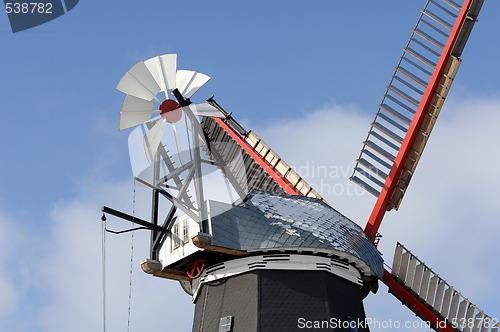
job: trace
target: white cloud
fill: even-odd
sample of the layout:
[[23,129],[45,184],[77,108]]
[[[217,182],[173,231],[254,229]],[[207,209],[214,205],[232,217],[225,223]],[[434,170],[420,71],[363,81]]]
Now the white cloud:
[[[0,235],[0,318],[0,331],[102,331],[101,217],[100,206],[104,204],[131,213],[133,188],[130,182],[98,184],[92,181],[82,188],[80,197],[59,202],[53,208],[50,216],[40,219],[47,219],[48,229],[37,232],[21,232],[12,219],[0,217],[0,226],[4,231]],[[193,308],[190,296],[183,292],[177,282],[151,277],[141,270],[140,261],[149,255],[149,234],[143,231],[135,233],[131,318],[131,331],[139,331],[168,326],[176,330],[189,330],[192,324]],[[107,331],[123,331],[127,329],[128,295],[131,237],[130,233],[125,235],[107,234]],[[132,226],[128,223],[108,216],[108,228],[121,230]],[[146,214],[147,207],[139,202],[137,209],[138,215]]]
[[21,296],[18,285],[16,285],[15,279],[15,263],[16,257],[13,256],[15,243],[19,241],[18,231],[15,227],[15,224],[10,221],[10,218],[0,215],[0,229],[3,229],[0,233],[0,295],[0,322],[4,319],[8,319],[8,317],[14,315],[19,308],[19,303]]
[[[93,184],[87,186],[83,191],[92,195],[80,200],[59,203],[53,210],[52,215],[54,234],[54,243],[42,264],[51,300],[40,313],[40,322],[46,331],[93,331],[102,329],[101,220],[100,205],[106,205],[131,213],[133,201],[131,182],[125,183]],[[190,296],[184,293],[176,282],[159,279],[145,274],[140,268],[140,261],[149,256],[149,234],[143,230],[134,234],[134,256],[131,313],[131,331],[137,331],[151,329],[164,325],[176,327],[180,330],[190,329],[193,314]],[[106,234],[107,331],[124,331],[127,327],[129,271],[131,243],[131,233],[120,235]],[[118,230],[130,228],[131,224],[108,215],[108,228]],[[148,209],[147,204],[137,204],[137,216],[146,214]],[[175,319],[159,322],[163,317],[172,315]],[[64,316],[63,320],[55,319]]]
[[[348,180],[368,130],[371,117],[361,113],[355,106],[327,106],[317,111],[309,113],[298,119],[285,119],[280,123],[264,124],[264,128],[254,128],[257,134],[303,177],[333,206],[342,213],[362,225],[371,210],[372,196]],[[353,204],[358,205],[356,209],[351,208]]]

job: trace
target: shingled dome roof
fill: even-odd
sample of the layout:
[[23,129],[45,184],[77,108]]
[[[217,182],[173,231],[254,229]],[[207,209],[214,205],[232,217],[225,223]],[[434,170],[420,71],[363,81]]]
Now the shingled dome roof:
[[323,253],[336,256],[342,259],[346,259],[357,267],[363,275],[375,275],[382,279],[383,273],[383,259],[360,227],[334,209],[318,199],[300,196],[257,191],[251,191],[243,202],[228,204],[215,201],[209,201],[209,216],[212,232],[212,245],[241,250],[260,252],[283,250]]

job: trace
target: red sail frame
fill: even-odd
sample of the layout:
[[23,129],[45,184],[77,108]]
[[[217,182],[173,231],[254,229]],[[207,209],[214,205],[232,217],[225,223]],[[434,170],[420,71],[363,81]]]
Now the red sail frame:
[[464,4],[461,9],[454,26],[433,73],[426,90],[423,96],[397,155],[393,165],[386,180],[365,228],[365,233],[370,237],[374,239],[377,233],[387,209],[388,204],[393,194],[409,155],[412,147],[417,137],[419,130],[422,125],[424,118],[433,98],[444,70],[449,60],[453,48],[464,23],[473,0],[465,0]]

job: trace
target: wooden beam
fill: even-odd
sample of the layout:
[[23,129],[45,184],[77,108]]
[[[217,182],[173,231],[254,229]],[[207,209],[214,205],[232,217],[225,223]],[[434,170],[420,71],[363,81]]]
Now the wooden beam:
[[245,256],[250,255],[250,253],[244,250],[240,250],[223,247],[211,245],[211,242],[209,237],[197,235],[193,238],[192,239],[193,243],[196,247],[211,251],[238,256]]

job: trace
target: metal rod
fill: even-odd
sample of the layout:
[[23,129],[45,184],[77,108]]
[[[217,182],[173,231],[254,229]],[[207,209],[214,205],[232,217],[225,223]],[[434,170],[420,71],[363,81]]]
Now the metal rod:
[[150,229],[146,227],[137,227],[135,228],[129,229],[121,231],[114,231],[109,229],[105,229],[107,233],[108,232],[115,234],[120,234],[129,232],[143,229]]
[[[207,222],[206,220],[207,216],[205,203],[204,196],[203,184],[202,179],[203,176],[201,166],[201,159],[199,139],[198,135],[202,129],[196,119],[192,120],[196,122],[193,125],[193,130],[192,134],[193,148],[192,155],[193,153],[194,171],[194,177],[193,182],[194,182],[196,198],[198,206],[200,212],[199,215],[200,219],[199,221],[202,231],[206,233],[208,232]],[[187,115],[191,116],[192,114]]]
[[208,149],[219,166],[220,169],[231,183],[231,184],[239,196],[242,200],[246,197],[247,193],[243,189],[238,182],[236,178],[232,173],[229,167],[225,162],[214,143],[211,141],[206,132],[204,132],[205,140],[206,140]]
[[150,188],[155,189],[157,189],[159,193],[169,200],[174,204],[193,220],[199,220],[199,216],[197,215],[187,207],[183,205],[184,201],[181,201],[166,191],[158,187],[152,185],[145,181],[141,179],[136,177],[135,179],[139,182]]
[[[161,157],[169,172],[172,172],[176,170],[176,168],[173,163],[170,157],[162,144],[161,143],[158,147],[158,151],[157,152]],[[193,207],[193,204],[187,194],[185,194],[182,198],[186,205],[191,208]],[[182,185],[182,181],[179,177],[178,175],[174,176],[173,177],[173,182],[174,180],[176,186],[181,187]],[[147,123],[146,122],[146,126],[150,129],[152,128],[153,124]],[[156,186],[159,183],[155,183]]]
[[176,88],[171,91],[173,95],[174,95],[178,102],[181,107],[185,107],[190,105],[191,103],[192,102],[188,99],[185,99],[182,95],[177,88]]
[[206,100],[210,105],[218,109],[225,117],[225,121],[231,125],[231,127],[235,129],[240,135],[244,136],[248,133],[247,132],[237,121],[232,118],[231,113],[229,113],[222,108],[213,98],[213,94],[211,97]]
[[115,216],[122,219],[138,224],[152,230],[160,231],[164,230],[159,226],[149,222],[122,212],[117,210],[115,210],[104,205],[101,209],[103,213],[107,213]]
[[[152,204],[151,217],[152,223],[156,226],[158,226],[159,202],[159,192],[155,187],[152,191]],[[154,165],[153,171],[154,175],[154,183],[158,183],[159,178],[160,174],[160,155],[156,154],[153,161]],[[152,250],[154,241],[158,232],[154,230],[151,233],[150,239],[151,259],[156,260],[158,259],[158,254],[156,251]]]
[[152,251],[158,251],[160,247],[163,243],[165,238],[164,236],[167,231],[170,231],[173,222],[176,209],[175,205],[172,205],[170,210],[166,217],[162,227],[165,231],[161,233],[158,233],[155,239],[152,244]]
[[193,161],[190,161],[186,163],[174,170],[157,181],[156,184],[166,182],[170,179],[177,177],[186,170],[192,167],[193,165]]

